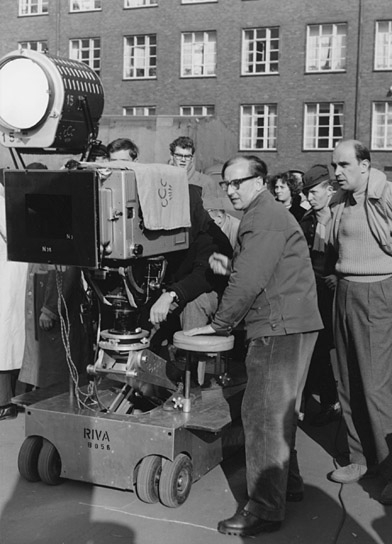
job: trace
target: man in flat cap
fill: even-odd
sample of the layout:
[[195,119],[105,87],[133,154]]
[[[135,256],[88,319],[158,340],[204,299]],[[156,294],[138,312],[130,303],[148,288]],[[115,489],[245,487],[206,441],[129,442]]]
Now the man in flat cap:
[[334,191],[328,166],[321,164],[316,164],[305,173],[303,191],[311,207],[301,220],[300,224],[304,232],[308,245],[316,281],[319,310],[324,324],[324,330],[320,331],[313,354],[304,394],[305,402],[313,391],[317,390],[320,396],[320,411],[310,422],[315,425],[321,426],[340,418],[341,412],[335,380],[332,369],[330,352],[333,347],[332,312],[335,278],[327,274],[326,265],[326,244],[331,226],[331,214],[329,203]]

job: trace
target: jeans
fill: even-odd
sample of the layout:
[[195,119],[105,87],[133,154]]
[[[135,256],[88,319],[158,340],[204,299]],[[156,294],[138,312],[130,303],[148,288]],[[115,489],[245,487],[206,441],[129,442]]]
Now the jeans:
[[303,487],[296,458],[296,453],[294,448],[298,414],[302,393],[318,332],[292,334],[283,336],[261,337],[250,342],[245,363],[247,370],[248,379],[242,406],[242,418],[245,436],[246,469],[248,494],[249,500],[245,508],[265,520],[280,521],[285,518],[286,491],[300,491]]

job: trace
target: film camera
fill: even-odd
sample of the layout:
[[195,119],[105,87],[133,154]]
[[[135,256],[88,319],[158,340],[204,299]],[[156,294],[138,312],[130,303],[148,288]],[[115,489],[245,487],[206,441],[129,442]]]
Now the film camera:
[[[108,163],[102,168],[87,167],[70,170],[29,170],[25,168],[5,171],[4,176],[6,207],[7,247],[9,260],[81,267],[85,269],[85,276],[105,309],[112,313],[113,323],[109,330],[101,332],[99,343],[110,355],[111,364],[121,361],[124,376],[131,365],[129,353],[148,347],[148,333],[139,329],[138,320],[140,310],[152,296],[162,288],[166,266],[165,253],[187,249],[189,219],[167,228],[148,227],[148,204],[162,193],[162,186],[152,187],[143,210],[136,176],[143,174],[143,185],[150,185],[150,175],[170,189],[165,200],[166,214],[170,208],[189,209],[189,200],[171,202],[176,184],[187,186],[186,175],[178,169],[164,165],[135,165],[135,169],[119,170]],[[103,89],[98,76],[86,65],[77,61],[59,58],[29,50],[18,50],[10,53],[0,60],[0,142],[10,149],[16,167],[15,152],[23,164],[22,153],[81,153],[83,161],[95,144],[104,103]]]

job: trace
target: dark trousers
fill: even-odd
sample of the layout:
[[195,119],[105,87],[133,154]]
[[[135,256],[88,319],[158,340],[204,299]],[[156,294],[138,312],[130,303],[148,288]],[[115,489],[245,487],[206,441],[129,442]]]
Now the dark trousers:
[[317,332],[271,337],[261,337],[251,341],[247,352],[246,365],[248,379],[242,406],[242,419],[244,427],[246,460],[247,482],[249,500],[246,508],[261,518],[268,520],[283,520],[285,515],[286,491],[299,491],[303,485],[299,472],[294,448],[298,414],[302,393],[312,353],[317,337]]
[[0,371],[0,407],[5,406],[11,403],[11,400],[15,392],[15,386],[17,378],[19,371],[17,370],[9,370],[7,371]]
[[321,406],[325,406],[334,405],[338,400],[337,386],[333,371],[330,354],[331,350],[334,346],[332,320],[332,312],[334,292],[325,285],[324,280],[318,280],[317,285],[318,306],[324,325],[324,329],[320,331],[317,340],[312,357],[305,389],[304,396],[306,400],[314,393],[318,393],[320,397],[320,402]]
[[334,333],[337,353],[337,360],[334,371],[338,381],[338,392],[347,428],[351,463],[369,465],[382,462],[387,474],[392,475],[392,277],[383,281],[370,283],[351,282],[343,279],[339,280],[336,292]]

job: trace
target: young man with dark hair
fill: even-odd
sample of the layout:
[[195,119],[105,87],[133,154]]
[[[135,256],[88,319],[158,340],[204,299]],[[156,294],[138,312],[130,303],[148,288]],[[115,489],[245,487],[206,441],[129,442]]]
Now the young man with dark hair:
[[212,196],[218,196],[219,192],[219,188],[215,180],[207,175],[197,171],[195,168],[195,146],[193,141],[190,137],[181,136],[174,140],[169,146],[171,155],[170,164],[182,168],[186,169],[189,184],[192,184],[201,188],[201,195],[203,199]]

